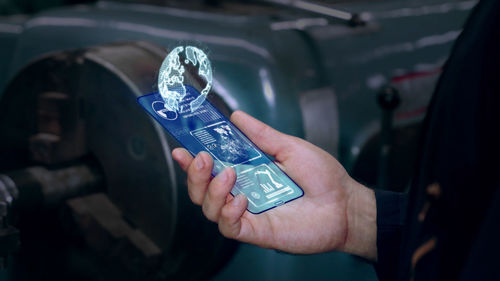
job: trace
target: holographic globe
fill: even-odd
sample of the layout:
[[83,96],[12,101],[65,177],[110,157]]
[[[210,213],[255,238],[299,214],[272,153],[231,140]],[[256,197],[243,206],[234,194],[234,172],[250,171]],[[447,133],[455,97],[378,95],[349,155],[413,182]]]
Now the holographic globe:
[[181,55],[185,58],[183,62],[187,65],[189,63],[198,68],[198,74],[205,80],[206,84],[205,88],[201,90],[200,95],[194,100],[190,102],[190,106],[191,112],[194,112],[205,100],[212,86],[212,70],[210,62],[206,54],[198,48],[193,46],[178,46],[169,53],[163,62],[159,71],[158,84],[159,91],[165,103],[165,108],[169,111],[179,112],[179,104],[186,95],[186,89],[184,83],[184,75],[185,69],[181,59]]

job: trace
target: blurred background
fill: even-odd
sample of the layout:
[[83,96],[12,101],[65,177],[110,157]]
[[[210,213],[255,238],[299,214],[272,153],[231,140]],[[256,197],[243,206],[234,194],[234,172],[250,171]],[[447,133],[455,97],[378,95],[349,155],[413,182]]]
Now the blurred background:
[[[200,208],[190,203],[186,190],[184,174],[170,157],[170,151],[179,145],[136,104],[136,97],[155,91],[159,66],[169,49],[181,44],[194,44],[207,52],[214,68],[214,85],[208,99],[227,115],[239,108],[282,131],[306,139],[334,155],[356,179],[373,188],[405,191],[410,183],[419,141],[419,133],[432,93],[451,48],[476,1],[426,0],[364,0],[346,1],[242,0],[168,1],[0,0],[0,268],[0,280],[246,280],[377,280],[372,265],[362,259],[341,253],[310,255],[292,255],[229,241],[218,234],[217,226],[203,219]],[[188,81],[196,86],[199,81],[195,73],[188,73]]]

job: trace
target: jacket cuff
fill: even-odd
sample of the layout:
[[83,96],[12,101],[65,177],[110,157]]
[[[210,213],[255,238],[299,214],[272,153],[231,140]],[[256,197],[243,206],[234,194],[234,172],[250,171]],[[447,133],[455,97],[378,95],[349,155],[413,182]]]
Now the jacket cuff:
[[403,228],[406,224],[406,213],[408,202],[408,195],[404,193],[400,193],[382,190],[375,190],[375,194],[377,210],[377,246],[378,260],[375,267],[379,280],[389,281],[396,280],[398,271],[398,267],[402,238]]

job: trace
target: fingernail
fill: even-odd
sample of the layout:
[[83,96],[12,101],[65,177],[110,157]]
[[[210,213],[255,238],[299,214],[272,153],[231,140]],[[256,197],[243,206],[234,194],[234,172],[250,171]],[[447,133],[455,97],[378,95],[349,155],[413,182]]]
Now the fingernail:
[[239,194],[231,201],[231,205],[233,206],[237,206],[243,201],[244,197],[244,195],[240,194]]
[[174,149],[172,152],[172,155],[175,160],[179,159],[180,157],[180,152],[178,150]]
[[196,167],[199,171],[200,170],[204,167],[205,164],[200,154],[199,153],[196,157],[195,162]]
[[181,150],[176,150],[174,151],[175,155],[174,158],[176,158],[176,160],[182,161],[184,160],[186,156],[184,152]]
[[228,180],[228,169],[226,169],[222,171],[219,175],[220,180],[222,183],[226,183]]

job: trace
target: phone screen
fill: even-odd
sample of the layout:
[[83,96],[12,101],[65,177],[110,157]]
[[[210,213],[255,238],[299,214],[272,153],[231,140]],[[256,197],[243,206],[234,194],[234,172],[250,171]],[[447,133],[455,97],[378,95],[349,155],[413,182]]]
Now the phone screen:
[[194,156],[202,151],[207,151],[215,161],[212,173],[214,177],[226,167],[231,167],[236,171],[237,179],[231,193],[234,197],[242,192],[248,199],[248,211],[255,213],[260,213],[303,196],[303,190],[280,169],[275,163],[254,144],[233,124],[207,100],[195,111],[191,113],[190,102],[200,95],[196,89],[186,84],[186,95],[179,104],[179,112],[169,111],[165,108],[163,99],[159,93],[152,93],[138,98],[139,104],[158,122],[183,146]]

